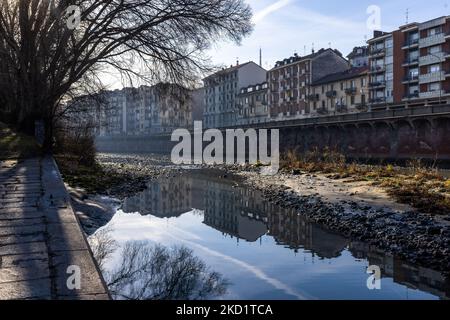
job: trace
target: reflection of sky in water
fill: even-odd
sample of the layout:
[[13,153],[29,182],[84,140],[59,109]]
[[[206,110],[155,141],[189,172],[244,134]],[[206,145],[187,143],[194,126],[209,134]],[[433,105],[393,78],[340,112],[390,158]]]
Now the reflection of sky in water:
[[[121,244],[127,241],[143,240],[164,245],[186,245],[213,270],[222,273],[232,284],[224,299],[414,299],[434,299],[433,295],[408,288],[395,282],[390,278],[382,278],[382,290],[368,291],[366,284],[368,276],[365,271],[369,263],[364,259],[355,259],[347,249],[343,250],[337,258],[322,259],[311,251],[302,249],[295,251],[277,244],[272,236],[266,235],[254,242],[248,242],[234,238],[204,224],[204,216],[198,211],[184,214],[177,218],[158,218],[150,215],[144,216],[134,213],[125,213],[119,210],[110,223],[113,228],[112,237]],[[114,257],[107,264],[107,270],[118,260]]]

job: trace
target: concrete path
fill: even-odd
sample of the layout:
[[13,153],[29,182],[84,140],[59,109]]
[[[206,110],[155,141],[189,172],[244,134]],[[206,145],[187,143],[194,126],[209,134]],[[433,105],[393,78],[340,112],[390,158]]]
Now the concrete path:
[[70,200],[56,165],[51,157],[40,159],[31,159],[18,162],[10,161],[0,162],[0,300],[7,299],[109,299],[106,287],[71,206]]

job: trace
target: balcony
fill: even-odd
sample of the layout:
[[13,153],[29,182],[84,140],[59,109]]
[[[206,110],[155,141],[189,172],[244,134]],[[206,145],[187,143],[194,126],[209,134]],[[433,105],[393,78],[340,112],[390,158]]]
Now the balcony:
[[407,100],[420,98],[419,97],[419,92],[413,92],[415,93],[408,94],[404,96],[403,100]]
[[441,72],[436,72],[424,74],[419,76],[419,83],[422,84],[435,82],[439,82],[445,80],[445,72],[443,71],[439,71]]
[[418,57],[413,57],[405,60],[403,64],[401,65],[405,67],[407,66],[410,66],[415,65],[419,63],[419,57],[417,56]]
[[423,48],[438,45],[446,42],[445,36],[446,37],[445,33],[439,33],[419,40],[419,48]]
[[386,68],[384,65],[376,66],[371,67],[369,73],[374,74],[374,73],[378,73],[385,72]]
[[403,49],[407,49],[418,46],[419,42],[419,38],[415,39],[411,39],[405,42],[402,48]]
[[446,17],[442,17],[435,19],[419,25],[419,31],[420,31],[443,25],[446,23]]
[[357,92],[357,88],[355,87],[350,87],[352,88],[347,88],[345,89],[345,93],[348,95],[356,95]]
[[419,60],[420,67],[421,66],[433,64],[439,63],[445,61],[445,57],[449,54],[445,52],[439,52],[437,53],[428,55],[420,57]]
[[332,91],[327,91],[326,94],[327,98],[335,98],[337,96],[337,92],[334,90],[330,90]]
[[411,75],[404,77],[403,82],[404,83],[416,82],[419,81],[419,75],[417,74],[413,75]]
[[370,56],[373,57],[381,57],[385,55],[386,53],[386,48],[373,48],[370,52]]
[[435,91],[421,92],[419,95],[420,98],[427,98],[425,99],[432,98],[438,98],[444,95],[445,93],[445,91],[443,90],[437,90]]
[[384,81],[376,81],[369,83],[369,87],[375,89],[384,88],[386,85],[386,81],[382,80]]
[[380,97],[376,98],[370,99],[369,103],[374,105],[378,104],[382,104],[386,103],[386,98],[384,97]]
[[319,99],[319,94],[309,94],[307,97],[308,100],[313,101],[318,101]]

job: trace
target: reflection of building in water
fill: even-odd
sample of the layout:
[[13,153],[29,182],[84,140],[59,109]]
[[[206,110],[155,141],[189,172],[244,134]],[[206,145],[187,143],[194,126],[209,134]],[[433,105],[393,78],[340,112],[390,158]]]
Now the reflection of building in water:
[[307,221],[303,215],[299,215],[295,210],[279,209],[269,204],[268,212],[270,212],[269,219],[269,225],[270,235],[274,237],[278,244],[283,245],[297,252],[300,249],[304,249],[309,250],[316,254],[322,258],[334,258],[340,256],[341,252],[347,247],[348,243],[347,239],[339,235],[324,230],[318,226]]
[[123,207],[125,212],[139,212],[143,214],[151,214],[158,217],[177,217],[194,209],[198,209],[204,211],[204,224],[209,226],[225,234],[252,242],[256,241],[267,233],[274,238],[277,243],[295,251],[302,249],[308,250],[322,258],[336,258],[347,246],[355,258],[367,259],[370,265],[379,265],[384,276],[392,278],[397,283],[403,284],[411,288],[417,288],[443,298],[450,298],[450,286],[442,274],[433,270],[410,265],[401,261],[382,251],[360,242],[350,242],[343,237],[328,231],[307,221],[303,215],[299,214],[294,210],[284,209],[264,200],[259,192],[243,188],[239,188],[219,180],[197,178],[180,176],[173,178],[150,183],[147,190],[125,201]]
[[148,188],[142,192],[135,196],[127,199],[124,202],[123,208],[124,212],[138,212],[144,215],[150,214],[162,218],[177,217],[184,213],[191,211],[193,207],[191,205],[191,191],[192,189],[191,180],[178,177],[168,180],[163,180],[156,182],[149,183]]
[[352,242],[349,247],[349,249],[353,256],[362,259],[367,259],[369,264],[379,266],[384,277],[393,278],[394,282],[405,285],[409,288],[416,289],[427,292],[445,299],[450,299],[450,282],[440,272],[427,268],[411,265],[373,246],[360,242]]
[[204,223],[222,232],[237,238],[253,242],[257,240],[267,233],[267,227],[264,221],[262,221],[258,211],[253,211],[250,205],[250,198],[243,196],[239,189],[227,184],[211,181],[207,181],[204,188],[205,192],[204,196],[205,206]]

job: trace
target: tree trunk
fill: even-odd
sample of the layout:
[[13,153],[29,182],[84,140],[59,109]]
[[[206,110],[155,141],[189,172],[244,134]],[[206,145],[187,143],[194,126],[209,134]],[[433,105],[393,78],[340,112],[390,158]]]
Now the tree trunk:
[[44,122],[44,130],[45,134],[44,136],[43,151],[46,153],[50,153],[53,151],[54,143],[54,129],[53,120],[51,119],[45,119]]

